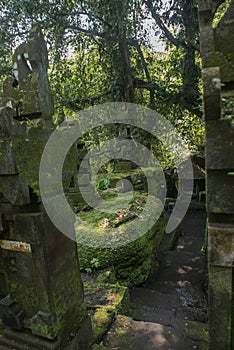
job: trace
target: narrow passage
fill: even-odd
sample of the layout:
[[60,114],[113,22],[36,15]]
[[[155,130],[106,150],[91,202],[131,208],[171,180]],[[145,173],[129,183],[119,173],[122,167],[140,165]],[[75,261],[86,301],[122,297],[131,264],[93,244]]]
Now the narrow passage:
[[205,211],[200,210],[194,211],[190,210],[187,214],[182,223],[182,231],[173,251],[161,252],[160,259],[160,271],[141,287],[135,287],[131,289],[131,305],[132,309],[130,317],[119,316],[109,331],[105,338],[104,345],[109,349],[124,350],[128,349],[139,350],[205,350],[208,348],[207,337],[207,307],[206,284],[206,255],[200,251],[204,241],[206,217]]

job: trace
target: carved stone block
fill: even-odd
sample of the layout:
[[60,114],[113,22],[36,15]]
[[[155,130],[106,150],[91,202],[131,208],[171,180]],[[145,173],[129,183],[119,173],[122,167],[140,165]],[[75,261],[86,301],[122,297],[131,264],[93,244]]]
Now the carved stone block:
[[232,127],[232,123],[231,119],[226,119],[213,121],[209,120],[206,124],[206,163],[208,169],[234,169],[234,128]]
[[232,303],[232,268],[228,267],[224,267],[210,266],[209,273],[209,283],[210,291],[209,295],[210,309],[209,323],[210,327],[210,349],[214,350],[229,349],[231,350],[231,344],[232,310],[230,306]]
[[230,225],[224,224],[212,223],[214,224],[209,224],[208,229],[209,245],[208,243],[209,259],[209,263],[213,265],[220,266],[227,266],[232,267],[234,259],[234,227]]
[[203,75],[204,97],[204,103],[205,113],[206,119],[219,119],[221,114],[221,84],[220,71],[218,67],[210,67],[212,68],[207,68],[203,70]]
[[234,177],[232,171],[226,170],[221,171],[215,170],[207,170],[207,189],[208,187],[207,196],[207,209],[209,213],[219,213],[234,214],[234,195],[233,197],[234,189]]
[[16,159],[15,153],[13,149],[12,142],[10,141],[4,141],[0,139],[0,175],[9,175],[16,174],[18,173],[18,169]]

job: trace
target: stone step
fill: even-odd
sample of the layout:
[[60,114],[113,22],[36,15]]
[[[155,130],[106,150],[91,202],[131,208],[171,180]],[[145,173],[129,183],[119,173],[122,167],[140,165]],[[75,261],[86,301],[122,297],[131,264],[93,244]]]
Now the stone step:
[[188,308],[184,308],[179,294],[169,294],[161,293],[156,291],[143,288],[133,288],[131,291],[131,301],[132,313],[130,314],[134,320],[158,323],[171,326],[177,324],[179,320],[184,320],[188,319],[193,320],[194,318],[192,314]]
[[188,321],[180,323],[180,327],[175,327],[167,326],[157,323],[139,321],[135,321],[128,317],[119,315],[106,335],[103,341],[104,346],[109,350],[116,350],[114,349],[123,350],[175,350],[208,350],[208,338],[207,325]]
[[189,320],[194,320],[193,316],[186,314],[182,311],[173,309],[171,310],[167,310],[161,309],[155,310],[152,308],[145,306],[140,306],[142,307],[137,307],[137,309],[133,311],[133,314],[131,314],[132,318],[137,321],[142,321],[146,322],[159,323],[163,325],[170,326],[170,327],[178,325],[179,322]]
[[172,251],[164,252],[162,256],[161,255],[161,260],[162,268],[167,268],[173,266],[174,263],[181,265],[191,264],[192,265],[198,265],[202,263],[203,264],[206,257],[204,254],[199,251],[195,253],[193,252],[182,250],[174,250]]
[[173,307],[174,308],[178,307],[177,308],[182,306],[181,303],[179,296],[175,293],[171,294],[167,294],[159,292],[155,290],[145,288],[135,287],[131,289],[130,293],[130,297],[131,303],[133,306],[138,305],[150,306],[156,310],[161,309],[169,310]]
[[8,349],[17,350],[43,350],[58,350],[59,348],[59,344],[55,341],[50,341],[33,335],[29,332],[19,332],[14,330],[8,329],[4,329],[3,334],[0,335],[0,346],[5,347],[5,349],[3,350],[10,350]]
[[199,288],[202,288],[204,284],[205,278],[204,270],[205,270],[206,259],[205,255],[201,254],[194,254],[190,252],[172,251],[162,255],[160,261],[160,268],[159,273],[148,281],[145,286],[150,289],[154,289],[158,290],[156,285],[160,282],[173,282],[174,286],[179,287],[186,283],[191,283],[191,282]]

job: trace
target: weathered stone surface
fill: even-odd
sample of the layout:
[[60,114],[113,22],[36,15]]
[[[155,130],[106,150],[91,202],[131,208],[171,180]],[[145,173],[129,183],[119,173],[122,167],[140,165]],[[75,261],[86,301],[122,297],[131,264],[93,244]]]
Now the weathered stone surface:
[[229,350],[233,348],[231,341],[234,337],[233,321],[234,313],[232,315],[233,305],[232,294],[233,296],[232,268],[234,257],[234,228],[233,224],[234,212],[234,141],[233,106],[234,96],[233,92],[234,76],[234,50],[233,46],[234,36],[234,1],[231,1],[227,10],[215,28],[213,28],[213,19],[218,6],[226,1],[223,0],[199,0],[199,9],[201,40],[201,52],[203,67],[204,101],[206,125],[206,157],[207,179],[207,195],[206,203],[209,221],[208,225],[209,235],[208,247],[209,255],[209,275],[210,327],[210,350]]
[[14,238],[17,240],[22,240],[26,241],[31,244],[38,244],[43,238],[43,218],[42,213],[38,212],[34,212],[36,213],[23,213],[15,214],[14,229]]
[[53,339],[58,336],[61,342],[65,341],[70,333],[75,333],[82,323],[86,316],[81,307],[83,299],[83,292],[82,283],[80,277],[77,255],[76,244],[56,230],[50,221],[47,217],[38,212],[25,214],[21,213],[15,216],[15,222],[10,232],[10,236],[6,231],[3,238],[21,242],[27,242],[31,248],[31,253],[15,253],[10,250],[4,250],[0,256],[0,270],[4,270],[4,263],[8,261],[7,277],[8,291],[23,308],[25,317],[24,326],[30,329],[33,333],[48,339]]
[[218,67],[210,67],[212,68],[207,68],[203,70],[203,84],[204,88],[205,108],[205,113],[206,119],[219,119],[221,114],[220,115],[221,103],[220,93],[221,91],[221,84],[220,71]]
[[215,42],[216,50],[224,53],[225,54],[234,54],[234,46],[229,44],[234,42],[234,22],[233,18],[234,8],[234,2],[232,1],[229,6],[229,7],[224,15],[221,19],[216,28],[215,33]]
[[223,82],[229,82],[233,80],[234,78],[233,64],[230,61],[222,52],[216,51],[218,52],[209,52],[204,58],[204,67],[219,67],[220,69],[220,73],[222,81]]
[[0,212],[0,232],[3,231],[7,230],[9,227],[8,222],[6,220],[4,213],[1,213],[1,210]]
[[39,187],[38,188],[39,169],[41,157],[45,147],[47,141],[53,130],[52,127],[54,125],[40,126],[34,126],[34,123],[27,125],[27,136],[23,138],[23,135],[18,137],[14,137],[13,142],[12,142],[14,150],[17,155],[18,168],[20,172],[25,178],[27,183],[33,190],[38,191]]
[[16,205],[24,205],[30,203],[30,199],[29,188],[24,179],[19,175],[8,175],[4,176],[0,176],[0,192],[1,190],[4,196],[11,204]]
[[224,90],[221,95],[222,100],[222,104],[221,109],[222,109],[221,114],[221,118],[224,119],[232,119],[234,116],[234,90],[230,90],[230,89],[226,91]]
[[231,349],[231,332],[232,328],[231,321],[232,318],[231,315],[232,293],[232,268],[228,267],[224,267],[210,266],[209,273],[209,278],[210,292],[209,296],[210,308],[210,349],[215,350],[226,350]]
[[234,152],[234,128],[230,119],[223,120],[211,121],[207,121],[206,126],[206,163],[208,169],[234,169]]
[[0,140],[6,140],[10,138],[12,134],[13,116],[13,111],[11,108],[7,107],[1,107],[0,110]]
[[233,197],[234,189],[234,176],[230,175],[233,174],[227,170],[225,171],[208,170],[207,175],[207,185],[208,189],[207,196],[207,208],[208,212],[217,213],[221,213],[234,214],[234,195]]
[[35,25],[31,30],[28,41],[20,45],[15,51],[13,58],[13,63],[14,77],[10,77],[5,80],[3,87],[2,101],[3,105],[11,107],[14,109],[16,117],[23,116],[28,116],[37,114],[41,114],[45,118],[50,118],[54,111],[52,97],[49,84],[47,72],[48,68],[48,57],[47,48],[39,25]]
[[2,216],[2,222],[1,224],[4,232],[5,229],[9,229],[10,223],[9,225],[9,221],[12,221],[14,217],[13,218],[14,213],[12,203],[11,205],[7,199],[1,195],[0,196],[0,212]]
[[12,138],[17,137],[21,138],[26,139],[27,135],[27,123],[26,121],[22,121],[20,122],[14,119],[13,123],[12,132]]
[[214,34],[212,28],[213,12],[214,14],[213,3],[212,2],[207,0],[208,1],[199,0],[199,18],[200,26],[203,29],[200,34],[201,36],[201,52],[203,56],[207,53],[214,50]]
[[47,48],[39,25],[35,25],[32,29],[30,33],[28,42],[21,45],[15,51],[13,58],[13,67],[15,76],[19,83],[19,87],[24,91],[23,109],[21,114],[25,115],[37,113],[42,113],[43,117],[49,117],[54,113],[51,93],[47,74],[48,66],[48,57]]
[[[18,47],[14,55],[14,69],[15,79],[11,77],[5,81],[2,99],[5,105],[10,105],[15,109],[14,120],[10,107],[0,108],[0,233],[1,237],[0,252],[0,296],[9,295],[23,311],[23,324],[24,328],[20,334],[11,333],[15,341],[10,340],[5,329],[1,328],[0,343],[10,348],[22,349],[22,338],[23,346],[32,349],[65,349],[74,350],[78,347],[83,350],[87,349],[92,339],[91,324],[86,314],[82,308],[83,298],[83,288],[79,268],[76,243],[61,233],[53,224],[46,213],[40,199],[38,182],[40,161],[46,144],[55,127],[50,119],[53,109],[47,73],[48,64],[47,49],[40,28],[36,25],[31,32],[28,42]],[[77,172],[77,162],[76,151],[74,147],[68,152],[63,169],[57,165],[51,170],[50,158],[44,170],[48,178],[53,177],[50,193],[52,201],[54,195],[61,195],[58,191],[59,172],[63,173],[63,185],[66,193],[72,178]],[[51,158],[64,148],[63,142],[67,136],[66,131],[60,128],[61,142],[55,148]],[[74,231],[74,216],[70,223],[69,232]],[[52,204],[56,206],[56,201]]]
[[232,225],[218,224],[209,224],[208,229],[208,240],[209,262],[210,264],[218,266],[227,266],[232,267],[234,259],[234,228]]
[[16,174],[18,173],[18,169],[16,159],[15,153],[13,149],[12,143],[9,139],[9,141],[2,141],[0,138],[0,175],[7,175]]
[[13,109],[14,113],[15,117],[18,113],[18,109],[20,105],[20,102],[22,95],[18,87],[18,83],[15,77],[13,76],[8,76],[3,83],[3,91],[0,95],[1,99],[1,104],[2,106],[6,106]]
[[60,340],[55,339],[54,341],[49,340],[24,332],[19,332],[9,329],[4,329],[3,333],[0,337],[0,350],[22,350],[22,348],[26,349],[35,350],[62,350],[85,350],[89,349],[93,341],[93,336],[91,330],[91,322],[88,316],[80,327],[78,326],[75,333],[70,335],[68,344],[62,344]]
[[[103,268],[113,266],[115,270],[116,276],[121,283],[127,286],[140,284],[146,281],[157,263],[156,256],[164,235],[165,221],[161,218],[146,234],[130,243],[121,245],[119,247],[111,248],[110,247],[104,248],[95,247],[90,244],[91,240],[88,241],[89,245],[79,244],[83,241],[82,234],[89,236],[86,229],[85,231],[85,226],[81,225],[77,226],[77,237],[78,247],[81,269],[85,270],[86,268],[90,268],[90,261],[95,257],[99,263],[99,268]],[[105,235],[98,228],[92,227],[92,242],[100,241],[100,237]],[[130,232],[130,226],[128,230]]]

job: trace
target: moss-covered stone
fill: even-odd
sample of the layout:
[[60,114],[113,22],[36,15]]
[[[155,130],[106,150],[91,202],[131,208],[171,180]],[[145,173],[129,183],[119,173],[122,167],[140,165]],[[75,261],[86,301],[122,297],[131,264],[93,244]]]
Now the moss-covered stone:
[[[135,285],[143,283],[148,277],[157,264],[157,253],[164,234],[165,221],[161,217],[154,226],[146,233],[141,237],[134,241],[122,246],[113,248],[103,248],[86,246],[78,243],[78,250],[81,269],[84,270],[92,268],[91,263],[94,258],[98,263],[98,269],[109,267],[113,267],[118,281],[125,286]],[[95,238],[95,230],[94,232],[94,240]]]
[[192,321],[186,321],[184,324],[184,331],[185,329],[184,335],[184,339],[185,341],[189,339],[199,342],[199,349],[202,350],[208,350],[209,346],[209,333],[208,324]]
[[209,67],[220,67],[220,69],[222,81],[228,82],[233,80],[234,76],[233,68],[232,64],[223,53],[216,51],[218,52],[213,52],[208,55],[207,54],[206,62],[206,66]]
[[83,276],[84,284],[84,291],[85,297],[84,304],[91,318],[94,336],[96,342],[99,342],[107,331],[112,322],[118,314],[128,314],[129,307],[130,303],[130,297],[128,288],[122,286],[112,285],[105,283],[101,283],[97,281],[97,276],[88,276]]
[[95,341],[100,341],[110,325],[114,319],[115,313],[115,309],[111,306],[103,306],[101,307],[96,309],[92,318],[92,325],[94,337]]
[[105,284],[92,280],[88,281],[84,281],[85,305],[87,309],[94,309],[98,307],[107,305],[112,307],[116,314],[121,312],[123,314],[128,313],[129,306],[130,302],[129,289],[123,286],[112,285],[105,283]]

